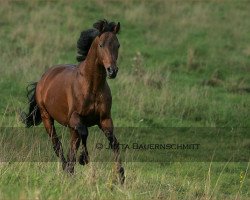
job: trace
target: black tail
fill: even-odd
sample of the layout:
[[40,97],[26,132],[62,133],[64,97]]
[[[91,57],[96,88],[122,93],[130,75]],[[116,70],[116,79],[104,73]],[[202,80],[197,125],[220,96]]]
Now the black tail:
[[35,94],[37,83],[38,82],[36,82],[29,84],[27,87],[27,97],[29,101],[29,111],[28,113],[22,112],[21,115],[21,119],[22,121],[26,126],[28,128],[32,126],[35,126],[40,124],[42,120],[41,117],[40,111],[37,105],[36,99],[35,98]]

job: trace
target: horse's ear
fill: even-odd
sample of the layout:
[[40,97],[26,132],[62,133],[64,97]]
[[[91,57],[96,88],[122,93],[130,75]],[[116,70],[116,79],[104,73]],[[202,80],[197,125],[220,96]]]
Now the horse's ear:
[[115,34],[119,33],[120,29],[120,22],[118,22],[116,26],[114,28],[114,32]]
[[104,29],[105,31],[105,27],[107,23],[107,21],[105,20],[99,20],[99,21],[93,24],[93,27],[97,29],[98,31],[99,29],[100,34],[103,33]]

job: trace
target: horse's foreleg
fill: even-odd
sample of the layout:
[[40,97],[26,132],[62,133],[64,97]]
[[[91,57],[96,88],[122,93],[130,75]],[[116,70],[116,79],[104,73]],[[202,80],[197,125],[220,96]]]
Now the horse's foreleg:
[[120,156],[119,147],[119,143],[116,138],[114,134],[113,133],[113,123],[111,118],[107,119],[101,120],[100,127],[105,134],[105,135],[109,141],[110,145],[110,146],[113,150],[116,164],[116,170],[119,175],[119,177],[121,184],[123,184],[125,179],[124,170],[124,169],[122,166],[122,164]]
[[86,126],[82,126],[78,131],[81,136],[83,146],[82,149],[81,153],[79,157],[79,163],[82,165],[88,164],[89,160],[88,152],[87,147],[87,146],[88,130]]
[[44,112],[41,112],[41,115],[44,126],[48,134],[52,141],[54,150],[56,154],[60,159],[61,160],[63,169],[65,169],[66,164],[66,160],[64,156],[63,151],[62,145],[56,133],[56,131],[54,125],[54,121],[49,115],[46,111],[42,111]]
[[70,127],[71,138],[70,143],[70,147],[68,155],[68,160],[66,168],[67,171],[72,174],[74,173],[74,166],[76,162],[76,154],[80,144],[80,137],[77,131],[71,128]]
[[74,112],[73,112],[71,116],[69,121],[69,125],[71,128],[72,129],[77,132],[79,137],[82,141],[83,144],[83,148],[81,154],[79,158],[79,163],[83,165],[88,163],[89,161],[88,153],[87,149],[87,145],[86,144],[88,135],[88,131],[87,127],[83,124],[81,120],[81,116],[78,113]]

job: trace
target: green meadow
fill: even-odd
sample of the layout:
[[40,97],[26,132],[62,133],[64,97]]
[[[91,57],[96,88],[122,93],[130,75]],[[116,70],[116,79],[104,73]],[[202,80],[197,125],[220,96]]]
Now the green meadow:
[[[191,161],[164,161],[157,154],[158,162],[135,160],[128,159],[124,164],[126,180],[123,186],[113,181],[112,162],[91,162],[86,166],[76,165],[76,172],[72,177],[63,171],[59,162],[32,162],[31,158],[8,161],[8,152],[28,147],[15,142],[10,143],[11,150],[5,149],[7,153],[0,152],[0,199],[145,199],[250,199],[250,176],[249,172],[250,144],[250,35],[250,3],[246,1],[220,0],[202,1],[124,0],[62,1],[0,1],[0,127],[15,127],[15,134],[22,133],[24,125],[19,121],[19,111],[27,109],[26,87],[29,82],[38,81],[43,73],[50,67],[57,64],[76,63],[76,44],[81,31],[90,28],[95,21],[105,18],[109,20],[121,23],[121,32],[118,36],[121,45],[118,60],[119,72],[116,79],[108,81],[113,95],[112,115],[115,127],[126,129],[132,128],[153,130],[146,134],[137,134],[137,138],[143,137],[144,142],[163,142],[173,136],[171,131],[189,128],[200,128],[204,131],[219,128],[232,130],[241,129],[244,137],[236,140],[240,151],[240,145],[244,145],[244,159],[239,158],[240,163],[229,160],[195,159]],[[90,128],[89,144],[90,148],[97,134],[105,140],[104,135],[99,134],[94,128]],[[8,129],[1,128],[0,143],[3,147]],[[226,135],[217,143],[224,145],[229,140]],[[41,124],[39,130],[42,137],[48,138]],[[212,133],[205,141],[212,143],[215,137]],[[119,135],[119,130],[116,134],[122,144],[126,138]],[[163,134],[153,129],[167,127]],[[134,140],[129,130],[126,137]],[[64,131],[61,137],[67,137],[68,132]],[[53,153],[52,144],[47,150]],[[89,159],[96,154],[93,149]],[[36,152],[36,148],[32,148],[31,154]],[[187,140],[190,135],[183,134]]]

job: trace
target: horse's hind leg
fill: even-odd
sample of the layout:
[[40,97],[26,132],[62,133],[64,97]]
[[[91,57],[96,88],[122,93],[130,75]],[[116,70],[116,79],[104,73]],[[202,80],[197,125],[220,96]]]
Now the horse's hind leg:
[[56,133],[56,131],[54,125],[54,121],[51,117],[47,112],[46,110],[40,109],[41,113],[42,120],[46,130],[50,137],[52,141],[54,150],[56,154],[60,159],[61,160],[63,169],[65,169],[66,165],[66,160],[64,156],[63,151],[62,145]]
[[74,173],[74,166],[76,162],[76,154],[80,144],[80,138],[81,140],[80,136],[77,131],[72,128],[70,128],[71,137],[70,144],[70,149],[68,155],[68,160],[66,168],[67,171],[72,174]]

